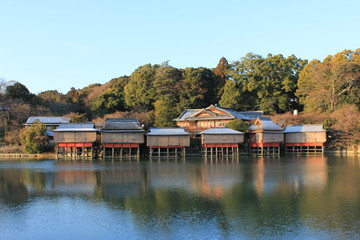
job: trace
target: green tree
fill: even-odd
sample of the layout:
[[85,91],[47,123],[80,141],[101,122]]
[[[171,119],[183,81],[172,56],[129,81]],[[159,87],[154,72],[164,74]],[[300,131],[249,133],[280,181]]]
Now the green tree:
[[25,101],[23,102],[28,102],[31,100],[32,96],[26,86],[18,82],[17,82],[14,84],[6,87],[5,97],[9,99],[14,99],[12,100],[19,99]]
[[26,128],[23,129],[21,133],[21,143],[23,147],[24,153],[32,154],[41,153],[42,153],[49,150],[50,146],[48,141],[48,137],[45,135],[46,131],[46,126],[42,123],[38,121],[38,122],[33,123],[30,127]]
[[229,64],[226,58],[224,57],[222,57],[219,61],[218,65],[217,66],[214,71],[215,77],[215,87],[216,101],[217,103],[220,99],[224,91],[224,87],[228,78]]
[[138,68],[131,74],[130,79],[128,83],[124,89],[125,98],[125,102],[128,107],[134,108],[138,108],[144,110],[153,110],[153,104],[155,100],[155,90],[153,85],[155,78],[156,71],[159,67],[159,65],[154,65],[148,64]]
[[94,99],[93,103],[92,104],[91,109],[94,114],[102,116],[106,114],[112,113],[117,111],[121,111],[125,110],[123,93],[120,89],[116,88],[114,89],[109,89]]
[[[269,54],[266,59],[259,55],[249,53],[239,61],[234,62],[229,73],[231,79],[237,82],[240,92],[241,98],[245,100],[252,96],[253,104],[252,109],[257,109],[259,108],[269,113],[273,112],[282,113],[299,107],[297,98],[294,94],[297,88],[298,73],[308,61],[299,59],[292,55],[285,59],[281,54],[277,55],[273,55]],[[253,99],[255,95],[258,99]]]
[[339,106],[343,104],[356,104],[359,108],[360,104],[360,48],[355,51],[345,50],[334,55],[335,56],[330,55],[322,61],[314,60],[307,64],[302,72],[301,72],[298,85],[300,85],[296,93],[300,99],[301,103],[305,105],[305,110],[308,112],[319,112],[334,111]]
[[178,98],[179,93],[178,88],[180,82],[182,78],[182,71],[169,65],[168,66],[168,62],[164,62],[163,64],[158,67],[156,71],[154,80],[153,85],[156,95],[155,98],[157,99],[161,99],[170,95],[174,98]]
[[234,130],[241,131],[241,132],[245,132],[249,129],[249,125],[242,120],[240,119],[235,119],[227,123],[225,127],[230,128]]
[[239,90],[237,85],[234,81],[228,80],[225,85],[224,88],[224,90],[220,100],[219,104],[224,107],[229,108],[236,110],[237,110],[241,108],[241,101],[240,90]]
[[201,68],[186,68],[183,73],[183,77],[180,83],[179,90],[179,102],[178,106],[180,112],[187,108],[193,108],[206,107],[215,102],[214,85],[214,73],[210,69],[199,67]]
[[176,104],[173,98],[169,95],[168,95],[162,99],[158,100],[154,103],[155,111],[155,121],[154,126],[157,127],[171,127],[175,126],[173,119],[179,114],[176,110]]

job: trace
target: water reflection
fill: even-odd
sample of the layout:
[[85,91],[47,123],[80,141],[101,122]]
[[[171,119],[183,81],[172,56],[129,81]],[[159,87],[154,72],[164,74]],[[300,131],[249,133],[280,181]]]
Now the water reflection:
[[[133,225],[134,237],[142,239],[164,238],[164,236],[175,239],[180,238],[185,234],[190,238],[202,239],[206,236],[213,238],[260,238],[264,237],[283,238],[353,238],[360,237],[360,189],[359,158],[322,157],[315,157],[215,159],[188,159],[184,161],[166,160],[138,162],[58,162],[54,161],[32,162],[0,162],[0,206],[17,206],[21,208],[31,209],[36,203],[40,202],[56,206],[64,200],[76,203],[80,199],[91,206],[82,206],[97,216],[99,208],[114,213],[120,210],[124,214],[131,213],[131,220],[125,224]],[[106,215],[103,221],[113,221],[117,220]],[[54,218],[50,211],[48,219]]]

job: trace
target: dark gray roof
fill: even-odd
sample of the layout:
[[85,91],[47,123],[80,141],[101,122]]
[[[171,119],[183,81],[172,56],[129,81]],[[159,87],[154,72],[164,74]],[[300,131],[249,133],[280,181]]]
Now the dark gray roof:
[[305,132],[326,132],[326,131],[321,124],[308,124],[304,125],[299,125],[287,126],[284,131],[284,133],[288,133]]
[[219,106],[213,106],[219,109],[221,109],[229,113],[234,116],[235,116],[235,118],[243,120],[254,120],[263,115],[263,111],[240,111],[240,112],[227,108],[226,108]]
[[141,125],[138,120],[134,119],[129,119],[111,118],[107,118],[105,121],[105,127],[102,129],[107,130],[141,130],[143,129]]
[[258,117],[254,124],[250,126],[249,130],[252,131],[262,130],[263,131],[282,131],[283,129],[279,126],[274,123],[269,117]]
[[149,135],[181,135],[190,135],[190,133],[188,133],[182,128],[150,128],[150,132],[145,135]]
[[84,131],[84,132],[95,131],[99,131],[99,130],[94,128],[94,123],[72,123],[70,124],[62,124],[56,129],[52,131],[57,132],[71,132],[75,131],[79,132]]
[[199,133],[200,134],[217,135],[228,134],[226,135],[231,134],[245,134],[242,132],[238,131],[228,128],[212,128],[208,129]]
[[32,116],[28,118],[26,124],[32,124],[36,121],[40,121],[41,123],[48,124],[52,124],[57,125],[61,124],[70,123],[70,118],[66,117],[50,116]]
[[[235,119],[235,118],[243,120],[254,120],[263,115],[263,111],[243,111],[239,112],[231,109],[222,107],[217,105],[210,105],[210,106],[204,109],[186,109],[177,119],[173,119],[176,121],[197,120],[201,119],[204,120],[216,119],[218,120],[231,119]],[[213,116],[202,118],[204,117],[200,118],[195,116],[193,116],[202,111],[206,111],[211,115]],[[223,112],[229,114],[227,115],[217,115],[207,109],[211,108],[211,107],[215,108]]]

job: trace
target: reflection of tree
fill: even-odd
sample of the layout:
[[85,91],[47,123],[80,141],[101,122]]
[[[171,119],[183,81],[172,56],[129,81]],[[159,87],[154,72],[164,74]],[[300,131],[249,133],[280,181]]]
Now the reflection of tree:
[[16,204],[20,204],[24,203],[28,200],[29,194],[25,184],[26,181],[23,180],[24,172],[26,175],[25,171],[14,170],[10,170],[3,172],[5,171],[0,172],[0,200],[2,200],[6,203]]

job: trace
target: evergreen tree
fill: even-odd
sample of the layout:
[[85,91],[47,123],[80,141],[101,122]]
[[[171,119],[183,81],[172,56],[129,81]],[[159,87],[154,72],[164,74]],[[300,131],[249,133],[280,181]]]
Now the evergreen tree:
[[42,153],[49,150],[50,146],[48,141],[48,137],[45,135],[46,131],[46,126],[42,123],[38,121],[37,121],[27,128],[24,128],[21,133],[21,143],[23,147],[24,153],[32,154],[41,153]]
[[215,77],[215,87],[216,101],[217,103],[220,99],[224,91],[224,87],[228,78],[229,63],[225,57],[222,57],[219,61],[218,65],[217,66],[214,71]]

